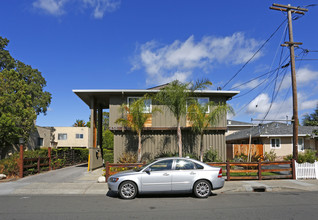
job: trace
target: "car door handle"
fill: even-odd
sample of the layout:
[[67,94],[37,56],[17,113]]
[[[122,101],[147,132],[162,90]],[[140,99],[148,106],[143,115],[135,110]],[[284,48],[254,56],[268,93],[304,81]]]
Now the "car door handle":
[[163,176],[169,176],[169,174],[168,173],[164,173]]
[[195,175],[196,173],[195,172],[191,172],[190,175]]

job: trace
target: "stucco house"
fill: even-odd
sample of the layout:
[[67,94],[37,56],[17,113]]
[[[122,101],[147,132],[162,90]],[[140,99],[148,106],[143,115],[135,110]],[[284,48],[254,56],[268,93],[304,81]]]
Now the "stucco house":
[[[249,139],[251,134],[251,144],[263,144],[264,152],[270,152],[272,149],[278,157],[283,157],[292,154],[293,150],[293,126],[290,124],[274,122],[265,124],[261,124],[232,134],[226,137],[226,144],[249,144]],[[318,141],[316,137],[313,132],[314,130],[318,130],[318,126],[299,126],[298,133],[298,152],[302,152],[307,149],[318,150]]]
[[[109,110],[109,123],[110,129],[114,134],[114,161],[116,162],[121,155],[126,151],[136,151],[138,145],[137,140],[137,136],[128,128],[122,127],[114,122],[119,118],[123,116],[119,109],[123,103],[128,104],[137,98],[140,98],[146,94],[154,95],[160,91],[160,87],[153,87],[155,88],[142,90],[138,89],[119,89],[113,90],[109,89],[95,90],[72,90],[82,101],[84,101],[91,110],[91,127],[90,131],[92,138],[88,147],[99,147],[102,142],[102,135],[100,135],[102,130],[100,121],[102,121],[102,114],[103,110]],[[146,102],[147,112],[152,117],[147,121],[143,130],[142,139],[142,156],[150,158],[162,152],[177,152],[176,120],[170,111],[166,107],[155,102],[150,99]],[[227,129],[226,118],[226,113],[218,125],[214,127],[210,127],[204,136],[204,149],[212,148],[218,151],[221,158],[225,160],[226,156],[225,133]],[[204,90],[202,91],[195,91],[196,95],[200,102],[216,101],[215,102],[221,101],[225,102],[240,92],[236,91],[224,91]],[[181,121],[181,125],[183,142],[183,151],[189,151],[200,153],[196,143],[196,137],[191,130],[191,126],[184,116]],[[152,114],[152,107],[160,108],[163,112]]]

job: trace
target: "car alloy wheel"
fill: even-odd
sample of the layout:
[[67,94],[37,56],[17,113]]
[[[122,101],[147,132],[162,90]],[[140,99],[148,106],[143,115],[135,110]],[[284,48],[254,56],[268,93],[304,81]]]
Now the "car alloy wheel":
[[127,182],[122,183],[119,188],[119,194],[122,199],[134,199],[136,197],[137,193],[137,188],[136,184],[130,181],[125,181]]
[[209,182],[205,180],[200,180],[196,182],[194,186],[194,193],[196,197],[201,198],[207,198],[211,193],[211,186]]

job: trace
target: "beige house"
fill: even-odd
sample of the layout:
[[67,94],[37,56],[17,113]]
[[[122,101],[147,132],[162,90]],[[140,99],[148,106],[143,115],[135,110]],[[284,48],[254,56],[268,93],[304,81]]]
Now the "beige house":
[[87,127],[53,127],[53,134],[52,132],[53,137],[53,141],[57,143],[56,147],[59,148],[63,147],[76,148],[81,147],[88,148],[89,138],[89,128]]
[[[289,155],[293,153],[293,125],[289,124],[275,122],[265,124],[261,124],[257,126],[234,133],[226,137],[226,144],[249,144],[249,138],[251,135],[251,144],[263,144],[263,148],[264,152],[270,152],[271,150],[275,152],[277,156],[281,158],[285,156]],[[298,133],[298,152],[303,152],[307,149],[318,150],[318,141],[316,137],[313,133],[314,130],[318,130],[318,126],[299,126]]]
[[253,127],[253,124],[251,123],[242,122],[233,120],[227,120],[227,130],[225,134],[227,136],[242,130],[247,129]]

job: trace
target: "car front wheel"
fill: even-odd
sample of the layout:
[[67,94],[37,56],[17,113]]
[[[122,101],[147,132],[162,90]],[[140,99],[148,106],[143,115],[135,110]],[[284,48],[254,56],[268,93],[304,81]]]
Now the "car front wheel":
[[120,185],[119,190],[119,196],[123,199],[134,199],[136,197],[137,193],[137,188],[136,184],[130,181],[125,181],[127,182],[124,182]]
[[204,180],[201,180],[197,181],[194,185],[194,193],[196,197],[201,198],[207,198],[211,193],[211,185],[208,181]]

